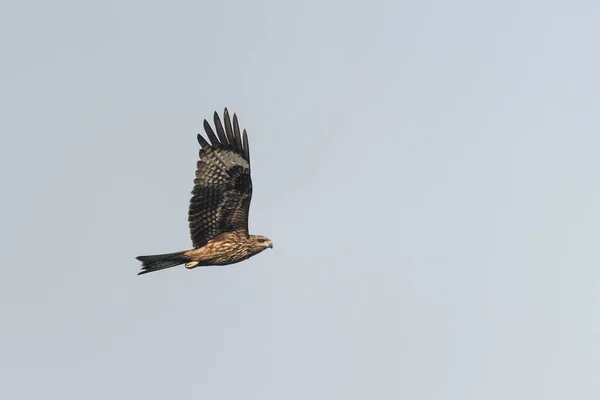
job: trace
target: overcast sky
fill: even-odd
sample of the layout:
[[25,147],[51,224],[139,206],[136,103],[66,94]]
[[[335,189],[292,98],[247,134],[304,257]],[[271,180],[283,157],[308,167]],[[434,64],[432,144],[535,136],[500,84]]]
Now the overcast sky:
[[[0,170],[2,186],[0,237],[0,397],[4,399],[328,399],[552,400],[600,398],[600,268],[598,249],[600,218],[600,74],[600,3],[596,1],[315,1],[103,1],[4,1],[0,7]],[[187,213],[203,119],[226,107],[237,114],[250,139],[254,193],[250,215],[250,231],[272,238],[275,248],[232,267],[167,270],[139,277],[138,255],[190,249]]]

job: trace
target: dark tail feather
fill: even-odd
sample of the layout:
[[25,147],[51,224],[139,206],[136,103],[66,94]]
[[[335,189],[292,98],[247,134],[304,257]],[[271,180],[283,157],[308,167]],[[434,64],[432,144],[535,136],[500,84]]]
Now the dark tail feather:
[[155,255],[139,256],[135,258],[142,262],[142,270],[137,274],[140,275],[168,268],[183,264],[189,261],[187,257],[183,254],[187,251],[183,251],[179,252],[166,254]]

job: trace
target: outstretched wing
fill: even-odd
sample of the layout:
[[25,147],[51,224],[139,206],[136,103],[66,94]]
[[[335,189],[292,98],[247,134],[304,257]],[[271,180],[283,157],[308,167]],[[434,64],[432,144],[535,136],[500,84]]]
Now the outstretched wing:
[[246,131],[240,132],[237,116],[233,115],[233,127],[226,107],[224,113],[225,130],[216,111],[214,115],[214,121],[217,134],[215,134],[208,122],[204,119],[204,128],[210,143],[198,133],[198,140],[201,146],[189,211],[188,218],[191,236],[194,248],[200,247],[222,232],[237,231],[248,233],[248,216],[252,193],[248,140]]

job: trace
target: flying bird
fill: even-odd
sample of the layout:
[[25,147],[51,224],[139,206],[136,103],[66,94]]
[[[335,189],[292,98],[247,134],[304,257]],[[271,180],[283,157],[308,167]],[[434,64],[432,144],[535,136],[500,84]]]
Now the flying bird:
[[199,155],[188,215],[188,219],[193,249],[173,253],[141,256],[136,257],[142,264],[140,275],[184,264],[187,269],[203,266],[226,265],[240,262],[274,246],[269,238],[258,235],[250,235],[248,229],[248,220],[252,191],[249,148],[246,129],[241,135],[237,115],[233,114],[233,127],[231,122],[227,108],[224,109],[224,127],[216,111],[214,115],[215,134],[208,121],[204,119],[204,129],[209,141],[198,133],[197,138],[201,147]]

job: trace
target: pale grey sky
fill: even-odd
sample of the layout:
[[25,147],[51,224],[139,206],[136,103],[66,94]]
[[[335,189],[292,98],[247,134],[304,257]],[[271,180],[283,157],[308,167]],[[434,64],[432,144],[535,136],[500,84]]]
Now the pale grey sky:
[[[600,4],[596,1],[346,1],[258,2],[7,1],[0,6],[0,167],[3,191],[0,232],[0,399],[398,399],[551,400],[600,398],[600,323],[599,212]],[[170,270],[139,277],[136,255],[189,249],[187,211],[203,119],[226,106],[237,114],[250,139],[254,187],[250,231],[272,237],[275,248],[234,267]]]

